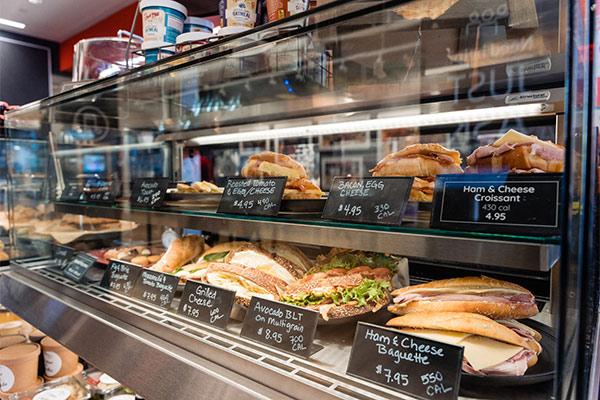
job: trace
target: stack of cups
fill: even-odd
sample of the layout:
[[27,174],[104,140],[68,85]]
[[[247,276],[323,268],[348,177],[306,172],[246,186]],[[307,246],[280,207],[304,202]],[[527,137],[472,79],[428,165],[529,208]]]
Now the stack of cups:
[[33,389],[43,386],[43,379],[38,376],[38,364],[40,352],[40,346],[35,343],[22,343],[8,346],[0,350],[0,399],[8,399],[11,394]]
[[140,4],[140,8],[142,16],[144,42],[142,46],[146,59],[146,64],[169,56],[175,54],[175,46],[169,46],[175,44],[177,36],[183,32],[184,26],[184,22],[187,16],[187,9],[183,5],[171,0],[142,0]]
[[44,378],[47,380],[51,380],[67,376],[70,376],[81,373],[83,369],[83,365],[78,362],[78,356],[51,338],[50,337],[46,337],[40,341],[43,351],[44,366],[45,370]]

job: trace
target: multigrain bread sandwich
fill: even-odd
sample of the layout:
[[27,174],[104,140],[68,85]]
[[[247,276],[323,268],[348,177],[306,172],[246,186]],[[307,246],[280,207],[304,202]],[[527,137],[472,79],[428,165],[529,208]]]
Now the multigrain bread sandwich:
[[294,283],[303,276],[303,272],[296,266],[286,259],[275,254],[267,252],[256,245],[252,244],[248,244],[231,251],[224,260],[225,263],[237,264],[252,268],[273,276],[285,282],[289,285]]
[[431,202],[433,197],[435,177],[440,174],[458,174],[462,173],[460,152],[448,149],[441,145],[432,143],[430,144],[416,144],[408,146],[400,151],[386,156],[371,171],[373,176],[415,176],[409,200],[412,201],[422,201]]
[[519,173],[538,172],[562,172],[564,168],[564,147],[555,144],[550,141],[543,141],[532,135],[528,136],[511,129],[493,144],[479,147],[473,153],[467,157],[468,167],[464,172],[471,173],[485,173],[508,172]]
[[295,270],[299,272],[302,276],[308,272],[312,268],[313,264],[310,260],[298,247],[281,241],[273,240],[264,240],[257,244],[263,250],[268,253],[275,254],[289,261],[293,265]]
[[189,235],[177,239],[172,243],[166,252],[151,269],[163,272],[172,273],[178,268],[187,264],[198,257],[204,251],[204,240],[202,236],[196,235]]
[[463,371],[476,375],[503,376],[519,376],[524,375],[528,368],[536,364],[542,348],[538,341],[542,337],[539,333],[530,328],[512,321],[495,321],[483,315],[461,312],[423,312],[409,314],[394,318],[387,322],[388,326],[399,329],[403,332],[439,341],[446,342],[464,347]]
[[533,294],[526,289],[516,284],[482,276],[480,277],[471,277],[457,278],[435,281],[425,284],[405,287],[392,292],[393,304],[388,307],[389,312],[401,315],[426,311],[469,312],[485,315],[494,319],[516,319],[532,317],[539,313]]
[[311,274],[292,285],[281,295],[280,301],[318,311],[324,320],[348,317],[377,311],[386,305],[389,301],[387,290],[391,285],[392,274],[390,270],[385,268],[374,269],[364,266],[348,270],[340,268]]
[[235,302],[248,307],[252,296],[257,296],[273,300],[277,300],[287,287],[287,284],[279,278],[256,269],[237,264],[216,262],[210,262],[205,270],[204,278],[205,282],[213,285],[222,287],[236,292]]
[[285,199],[320,199],[324,194],[320,188],[308,179],[306,171],[303,166],[288,156],[281,154],[268,151],[265,151],[257,155],[252,155],[242,169],[241,173],[243,177],[250,178],[275,177],[286,176],[287,181],[283,197]]

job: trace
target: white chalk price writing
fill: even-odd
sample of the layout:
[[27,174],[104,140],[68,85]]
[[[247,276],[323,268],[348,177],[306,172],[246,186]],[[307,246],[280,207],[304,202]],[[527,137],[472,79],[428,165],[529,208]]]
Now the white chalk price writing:
[[236,292],[192,280],[188,280],[184,289],[178,311],[179,314],[207,323],[220,328],[225,329],[228,323]]
[[357,327],[347,372],[351,375],[358,376],[403,392],[425,398],[445,400],[455,400],[458,396],[463,355],[463,347],[427,339],[417,336],[411,335],[395,330],[360,322]]
[[222,198],[219,203],[218,213],[229,213],[249,215],[273,216],[278,214],[287,177],[274,177],[261,179],[230,177],[227,181]]
[[140,266],[118,260],[111,259],[101,282],[101,286],[107,287],[111,290],[125,294],[129,294],[134,287],[134,284],[137,280],[142,270]]
[[145,269],[141,271],[132,291],[132,296],[139,299],[143,300],[164,308],[168,309],[174,297],[179,280],[178,276],[151,270]]

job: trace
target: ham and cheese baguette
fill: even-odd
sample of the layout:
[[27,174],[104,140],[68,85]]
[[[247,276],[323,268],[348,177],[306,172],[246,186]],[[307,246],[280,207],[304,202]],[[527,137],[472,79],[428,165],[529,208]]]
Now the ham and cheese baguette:
[[439,144],[432,143],[428,144],[418,144],[410,145],[398,152],[385,156],[371,171],[373,176],[415,176],[409,200],[412,201],[432,201],[435,178],[438,174],[461,174],[463,171],[460,165],[462,161],[458,151],[448,149]]
[[524,375],[527,369],[537,363],[538,355],[541,351],[541,346],[535,339],[531,328],[514,324],[510,320],[503,324],[479,314],[459,312],[423,312],[409,314],[391,319],[386,325],[399,329],[403,332],[436,340],[443,341],[464,347],[464,357],[462,369],[466,372],[474,375],[511,376],[519,376]]
[[166,252],[151,269],[163,272],[171,273],[180,267],[184,266],[197,257],[204,251],[204,240],[202,236],[196,235],[189,235],[177,239],[174,241]]
[[425,284],[405,287],[392,292],[393,302],[388,308],[390,312],[401,315],[418,312],[433,311],[471,312],[485,315],[494,319],[515,319],[526,318],[536,315],[538,311],[533,294],[525,288],[512,283],[481,276],[482,277],[473,277],[457,278],[435,281]]
[[469,166],[466,171],[470,173],[523,172],[562,172],[564,168],[564,147],[555,144],[550,141],[543,141],[532,135],[528,136],[511,129],[502,137],[492,144],[477,148],[467,159]]

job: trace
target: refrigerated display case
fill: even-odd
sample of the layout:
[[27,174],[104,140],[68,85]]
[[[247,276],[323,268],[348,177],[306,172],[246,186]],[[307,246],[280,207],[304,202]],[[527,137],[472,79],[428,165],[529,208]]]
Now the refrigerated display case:
[[[132,389],[150,399],[214,396],[221,398],[412,398],[411,393],[346,373],[358,319],[383,326],[393,316],[384,309],[347,320],[319,320],[311,356],[303,358],[240,335],[246,308],[236,304],[225,330],[183,315],[178,307],[183,290],[176,290],[174,301],[162,307],[100,285],[108,250],[130,262],[137,256],[164,258],[175,238],[199,233],[210,246],[231,240],[256,242],[272,240],[292,243],[312,261],[336,248],[390,254],[409,263],[397,273],[396,285],[418,284],[447,278],[484,275],[519,284],[534,294],[540,311],[531,322],[543,333],[543,348],[537,363],[522,376],[478,377],[463,372],[459,390],[463,398],[593,398],[595,380],[597,307],[597,158],[596,121],[591,119],[596,102],[595,77],[590,58],[591,12],[586,2],[455,0],[451,1],[336,1],[238,35],[231,36],[182,54],[33,103],[7,114],[8,143],[35,140],[41,146],[29,154],[42,170],[43,190],[23,192],[22,172],[31,163],[8,146],[8,174],[13,250],[11,269],[1,277],[0,303]],[[196,192],[184,185],[207,180],[222,188],[256,155],[266,150],[287,155],[303,166],[306,179],[331,194],[334,177],[366,177],[385,156],[417,143],[436,143],[460,152],[463,168],[475,150],[493,144],[512,129],[565,147],[564,170],[554,204],[561,231],[526,230],[526,217],[505,230],[464,228],[460,225],[432,229],[432,216],[441,193],[438,186],[431,201],[408,201],[402,222],[390,225],[322,218],[323,199],[284,199],[275,217],[216,212],[222,194]],[[133,181],[166,177],[171,186],[161,207],[132,206]],[[64,273],[58,254],[66,247],[95,261],[84,281]],[[32,215],[27,221],[19,220],[22,210]]]

